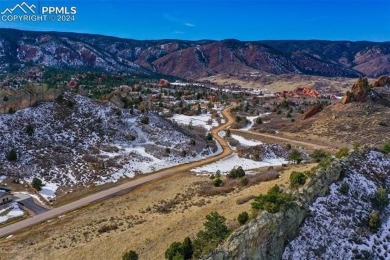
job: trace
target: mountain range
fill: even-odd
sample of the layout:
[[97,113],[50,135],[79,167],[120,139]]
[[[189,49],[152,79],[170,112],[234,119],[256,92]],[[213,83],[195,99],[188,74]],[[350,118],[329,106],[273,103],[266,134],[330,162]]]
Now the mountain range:
[[189,41],[183,40],[139,40],[125,39],[99,35],[55,32],[43,32],[23,31],[11,29],[0,29],[0,72],[12,71],[19,68],[23,65],[40,65],[64,69],[100,70],[110,72],[122,72],[147,75],[158,74],[165,74],[187,79],[197,79],[220,74],[239,75],[256,75],[260,73],[271,74],[300,74],[336,77],[376,77],[390,73],[390,42],[344,41],[299,40],[243,41],[232,39],[218,41],[212,40]]

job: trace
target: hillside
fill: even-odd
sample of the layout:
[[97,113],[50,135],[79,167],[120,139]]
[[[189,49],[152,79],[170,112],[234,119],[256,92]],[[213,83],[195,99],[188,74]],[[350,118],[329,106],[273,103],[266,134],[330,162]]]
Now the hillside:
[[167,74],[188,79],[197,79],[219,74],[236,75],[256,75],[260,73],[281,74],[298,74],[317,75],[335,77],[355,77],[362,76],[375,77],[390,73],[390,43],[333,41],[258,41],[246,42],[234,40],[213,41],[209,40],[195,41],[169,40],[133,40],[97,35],[69,33],[20,31],[9,29],[0,29],[0,71],[12,71],[23,65],[41,65],[58,68],[79,69],[90,69],[114,72],[125,72],[134,74],[149,75],[156,73]]
[[[390,161],[389,157],[377,151],[371,150],[360,150],[340,160],[335,160],[325,168],[315,169],[313,176],[304,186],[292,192],[297,201],[288,207],[284,212],[270,213],[265,210],[260,212],[258,216],[232,233],[223,244],[204,259],[338,259],[389,259],[389,214],[390,207],[381,196],[388,196],[389,185]],[[371,214],[377,214],[379,223],[372,221]],[[382,195],[377,195],[382,188]]]
[[326,107],[318,113],[304,120],[300,120],[295,127],[286,130],[298,131],[304,135],[314,135],[323,138],[328,138],[333,142],[337,142],[341,141],[349,144],[356,143],[379,146],[385,142],[390,141],[388,133],[389,129],[390,107],[390,81],[389,77],[381,77],[379,80],[369,83],[367,79],[360,78],[345,94],[341,101]]
[[[196,127],[191,131],[187,129],[182,129],[177,125],[153,113],[143,114],[136,110],[132,113],[127,109],[122,110],[109,103],[97,102],[85,97],[69,93],[65,93],[55,101],[43,103],[31,108],[20,110],[13,114],[6,114],[0,115],[0,177],[4,174],[11,179],[19,179],[31,181],[33,177],[41,178],[46,185],[43,189],[48,189],[49,197],[54,198],[54,192],[58,196],[79,189],[109,182],[115,182],[122,178],[133,177],[138,174],[147,173],[171,166],[199,159],[216,152],[218,149],[214,142],[205,142],[206,129]],[[189,140],[196,140],[196,145],[191,145]],[[148,124],[142,119],[149,118]]]

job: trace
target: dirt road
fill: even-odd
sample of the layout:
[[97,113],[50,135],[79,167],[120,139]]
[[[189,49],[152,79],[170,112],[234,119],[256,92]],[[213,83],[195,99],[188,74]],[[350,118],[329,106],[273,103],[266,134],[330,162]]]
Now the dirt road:
[[233,119],[230,115],[229,110],[231,108],[227,108],[222,111],[222,114],[225,118],[226,122],[212,130],[212,134],[222,147],[223,151],[218,155],[197,161],[184,164],[161,170],[156,172],[134,180],[131,180],[125,183],[115,187],[102,191],[96,193],[65,205],[55,208],[43,213],[0,229],[0,237],[9,235],[23,229],[59,216],[87,205],[91,203],[103,200],[118,194],[125,193],[138,186],[173,174],[175,173],[187,171],[193,168],[205,165],[216,161],[232,154],[233,152],[230,148],[225,140],[218,135],[219,131],[229,126],[233,123]]
[[308,142],[296,140],[288,138],[269,134],[259,133],[248,131],[246,130],[232,129],[231,132],[234,133],[241,135],[248,138],[256,137],[257,136],[261,141],[262,137],[263,139],[280,141],[292,144],[294,145],[307,147],[313,149],[317,149],[332,150],[332,148],[327,146],[320,145]]

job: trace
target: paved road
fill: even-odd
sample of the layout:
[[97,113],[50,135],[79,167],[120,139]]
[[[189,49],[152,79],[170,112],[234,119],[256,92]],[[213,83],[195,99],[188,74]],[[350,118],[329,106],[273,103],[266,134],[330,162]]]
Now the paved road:
[[36,215],[41,214],[48,211],[49,209],[46,208],[39,205],[35,203],[34,199],[31,197],[25,199],[17,201],[22,207],[24,207],[32,212]]
[[113,196],[118,194],[122,194],[126,191],[128,191],[138,186],[179,172],[185,171],[214,162],[232,154],[233,152],[230,148],[225,140],[218,135],[219,131],[229,126],[234,122],[232,117],[229,114],[229,108],[222,110],[223,117],[225,117],[226,123],[213,129],[212,130],[212,135],[220,144],[222,146],[223,152],[218,155],[194,162],[184,164],[176,166],[163,170],[158,171],[153,174],[149,174],[137,179],[129,181],[125,183],[115,187],[102,191],[96,193],[65,205],[50,210],[43,213],[0,229],[0,237],[12,234],[23,229],[48,220],[87,205]]

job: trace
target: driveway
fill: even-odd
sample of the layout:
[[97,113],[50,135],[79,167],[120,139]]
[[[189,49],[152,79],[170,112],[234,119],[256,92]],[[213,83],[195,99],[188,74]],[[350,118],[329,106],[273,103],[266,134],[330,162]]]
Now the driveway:
[[48,211],[48,209],[44,207],[43,207],[36,203],[32,197],[30,197],[22,200],[18,200],[17,203],[23,207],[29,210],[35,214],[36,215],[41,214],[47,211]]

